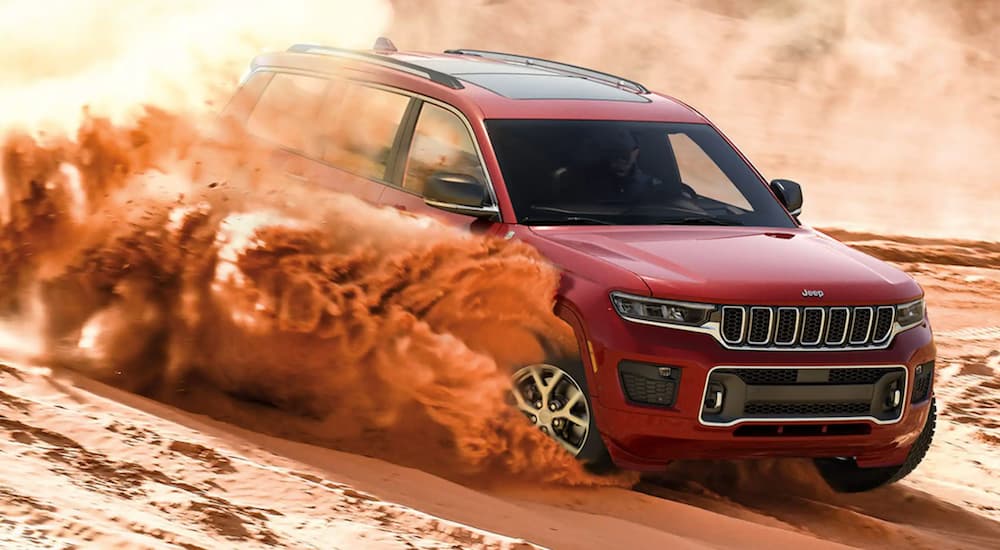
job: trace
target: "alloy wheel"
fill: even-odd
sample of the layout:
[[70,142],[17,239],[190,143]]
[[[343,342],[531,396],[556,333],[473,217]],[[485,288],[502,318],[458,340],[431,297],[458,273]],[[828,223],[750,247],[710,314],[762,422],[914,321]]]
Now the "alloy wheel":
[[587,399],[578,382],[569,374],[560,368],[549,364],[538,364],[522,368],[514,374],[512,394],[517,407],[535,425],[544,433],[553,438],[574,456],[578,455],[586,443],[589,430],[591,413]]

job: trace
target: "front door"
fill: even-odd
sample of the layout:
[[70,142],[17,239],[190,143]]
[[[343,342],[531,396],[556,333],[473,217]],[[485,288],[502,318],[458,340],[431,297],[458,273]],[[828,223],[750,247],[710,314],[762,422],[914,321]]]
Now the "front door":
[[429,102],[422,101],[408,148],[403,160],[404,166],[399,186],[387,186],[383,192],[380,201],[382,205],[392,207],[405,212],[432,217],[450,225],[467,229],[474,232],[488,231],[495,225],[491,221],[471,216],[453,213],[429,206],[423,201],[423,190],[428,177],[436,172],[463,174],[471,176],[488,185],[483,167],[468,128],[459,116],[450,110]]

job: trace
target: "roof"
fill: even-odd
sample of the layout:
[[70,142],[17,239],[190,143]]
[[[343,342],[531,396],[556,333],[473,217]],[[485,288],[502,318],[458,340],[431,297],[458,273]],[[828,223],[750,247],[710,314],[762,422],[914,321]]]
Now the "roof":
[[510,99],[570,99],[649,102],[643,95],[598,81],[536,66],[471,57],[467,58],[417,56],[404,54],[393,56],[399,59],[453,76],[461,80],[484,88]]
[[637,82],[595,70],[538,58],[477,50],[449,50],[443,53],[399,52],[393,50],[358,51],[303,44],[294,46],[287,53],[261,56],[254,60],[254,66],[267,65],[285,66],[316,71],[321,58],[326,58],[331,66],[350,65],[367,65],[376,72],[401,73],[433,83],[446,89],[435,95],[462,98],[475,104],[486,118],[578,118],[695,122],[704,122],[703,117],[683,103],[672,98],[651,92]]

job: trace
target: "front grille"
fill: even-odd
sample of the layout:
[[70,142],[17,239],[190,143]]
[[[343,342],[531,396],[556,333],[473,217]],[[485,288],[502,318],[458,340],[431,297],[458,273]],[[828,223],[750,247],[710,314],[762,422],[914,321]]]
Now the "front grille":
[[793,384],[797,381],[798,369],[767,368],[769,369],[728,369],[717,371],[722,374],[734,374],[740,378],[743,382],[749,385],[778,385]]
[[[901,366],[797,367],[715,367],[709,374],[705,389],[706,404],[702,407],[700,420],[705,424],[727,426],[743,422],[812,421],[828,418],[847,418],[870,419],[883,423],[896,422],[901,418],[904,409],[902,396],[906,396],[907,370]],[[929,376],[930,365],[923,365],[917,377],[916,384],[920,385],[919,376]],[[913,399],[919,399],[919,392],[928,393],[921,385],[914,388]]]
[[734,374],[747,385],[789,385],[798,383],[846,385],[874,384],[887,375],[899,371],[898,367],[875,368],[871,367],[844,367],[831,369],[813,368],[807,369],[785,368],[762,368],[720,369],[715,372],[719,374]]
[[829,382],[832,384],[851,385],[866,384],[873,384],[877,382],[887,375],[899,371],[899,368],[889,367],[884,368],[846,368],[832,369],[830,373]]
[[893,332],[895,308],[891,306],[816,307],[723,306],[721,314],[720,332],[727,347],[747,349],[815,348],[820,349],[865,349],[885,347]]
[[832,417],[864,415],[870,411],[871,403],[858,401],[845,403],[827,402],[803,403],[759,402],[749,402],[745,405],[744,414],[748,416],[768,416],[791,417],[797,416],[820,417]]

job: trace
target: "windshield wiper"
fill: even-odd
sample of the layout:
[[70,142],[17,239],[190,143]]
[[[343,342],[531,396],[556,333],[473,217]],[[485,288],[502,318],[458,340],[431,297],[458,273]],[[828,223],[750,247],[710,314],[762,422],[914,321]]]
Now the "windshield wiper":
[[519,219],[520,223],[530,225],[615,225],[611,221],[583,216],[570,216],[555,218],[547,218],[527,216]]
[[745,224],[734,220],[726,220],[717,218],[705,217],[684,217],[682,218],[667,218],[658,220],[658,224],[681,225],[707,225],[730,226],[741,226]]

